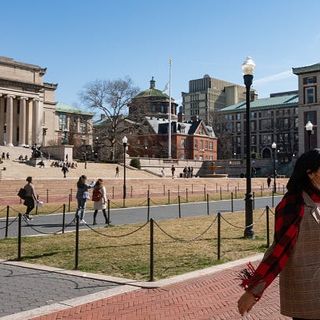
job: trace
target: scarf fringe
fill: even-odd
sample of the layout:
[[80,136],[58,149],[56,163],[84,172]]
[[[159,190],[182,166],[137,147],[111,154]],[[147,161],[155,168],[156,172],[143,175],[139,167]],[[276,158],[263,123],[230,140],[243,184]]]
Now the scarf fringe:
[[240,272],[237,279],[239,279],[242,281],[240,285],[242,288],[247,289],[250,281],[254,275],[256,270],[254,266],[253,266],[250,261],[247,265],[247,268],[244,269],[240,271]]

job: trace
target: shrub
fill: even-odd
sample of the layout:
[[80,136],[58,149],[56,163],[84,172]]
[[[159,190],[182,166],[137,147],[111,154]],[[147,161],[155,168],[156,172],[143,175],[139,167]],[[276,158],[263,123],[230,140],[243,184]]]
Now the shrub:
[[138,158],[133,158],[132,160],[131,158],[130,165],[130,166],[134,167],[138,169],[142,168],[141,167],[140,159]]

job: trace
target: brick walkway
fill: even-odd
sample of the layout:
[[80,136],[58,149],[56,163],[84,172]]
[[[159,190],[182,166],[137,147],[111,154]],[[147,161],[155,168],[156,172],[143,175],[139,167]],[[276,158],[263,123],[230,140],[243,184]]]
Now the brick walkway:
[[[163,319],[170,320],[207,320],[211,319],[222,320],[231,320],[244,319],[237,313],[237,301],[241,294],[242,290],[235,279],[238,270],[243,269],[238,267],[207,276],[204,276],[196,279],[190,280],[156,289],[143,289],[101,300],[65,310],[45,316],[35,318],[32,320],[59,320],[57,319],[87,320],[91,319],[98,320],[159,320]],[[264,296],[245,319],[266,320],[283,320],[288,318],[280,315],[279,308],[278,279],[266,292]]]

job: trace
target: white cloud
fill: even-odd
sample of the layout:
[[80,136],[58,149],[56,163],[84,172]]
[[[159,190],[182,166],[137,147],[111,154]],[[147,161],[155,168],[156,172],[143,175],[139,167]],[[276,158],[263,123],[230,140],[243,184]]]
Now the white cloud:
[[270,75],[254,81],[254,85],[258,86],[265,85],[269,83],[273,83],[273,82],[282,80],[294,77],[292,70],[287,70],[276,74]]

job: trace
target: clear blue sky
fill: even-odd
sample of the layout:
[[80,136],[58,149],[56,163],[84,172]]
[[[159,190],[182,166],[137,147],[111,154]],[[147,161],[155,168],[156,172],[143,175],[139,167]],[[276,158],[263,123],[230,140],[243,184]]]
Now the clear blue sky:
[[236,83],[242,83],[241,64],[247,55],[252,56],[257,65],[254,86],[258,91],[260,97],[268,96],[270,92],[297,89],[297,78],[290,73],[291,68],[320,62],[320,25],[319,20],[320,0],[253,0],[249,1],[227,0],[148,0],[19,0],[1,1],[1,17],[0,21],[1,39],[0,55],[12,57],[16,60],[40,65],[48,68],[45,81],[58,83],[57,100],[70,104],[79,103],[79,92],[87,82],[97,79],[115,79],[129,75],[142,90],[148,87],[151,76],[155,77],[159,89],[164,89],[168,76],[168,60],[170,56],[173,61],[173,97],[181,102],[181,91],[188,91],[188,80],[200,78],[205,74]]

